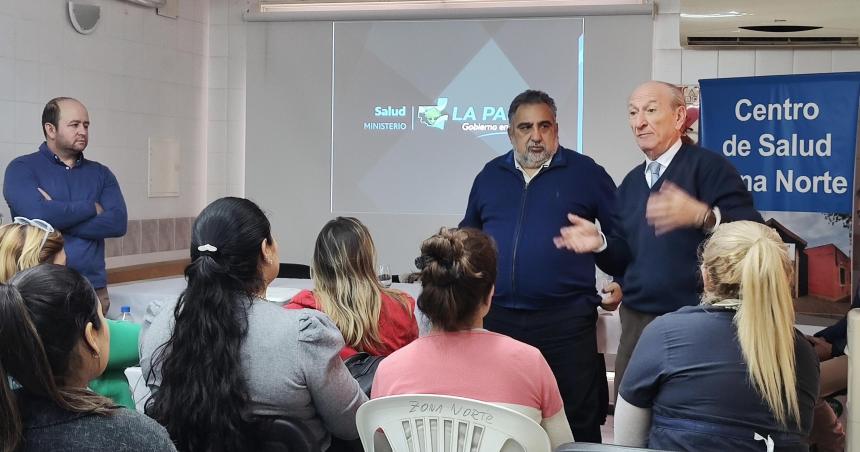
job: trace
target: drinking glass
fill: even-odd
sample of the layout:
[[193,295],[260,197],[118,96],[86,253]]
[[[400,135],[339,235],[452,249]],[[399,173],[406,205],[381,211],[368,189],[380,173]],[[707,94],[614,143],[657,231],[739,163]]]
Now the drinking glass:
[[392,283],[392,277],[389,265],[383,265],[378,266],[377,272],[378,278],[382,286],[386,288],[390,287]]

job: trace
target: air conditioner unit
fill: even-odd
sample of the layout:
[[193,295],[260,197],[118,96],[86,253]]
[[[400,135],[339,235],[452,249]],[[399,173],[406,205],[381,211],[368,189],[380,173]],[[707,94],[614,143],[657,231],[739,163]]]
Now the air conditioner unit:
[[818,1],[798,0],[681,0],[680,29],[680,46],[691,48],[740,47],[860,47],[860,0],[822,0]]

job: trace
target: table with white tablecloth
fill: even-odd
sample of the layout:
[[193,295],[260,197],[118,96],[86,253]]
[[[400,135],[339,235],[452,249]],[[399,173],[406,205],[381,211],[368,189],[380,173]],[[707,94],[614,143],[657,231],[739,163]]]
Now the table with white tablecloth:
[[[129,306],[135,322],[143,322],[147,307],[151,302],[175,300],[187,286],[184,277],[170,278],[144,281],[108,286],[112,302],[107,317],[115,319],[120,317],[121,306]],[[598,308],[597,329],[597,337],[598,351],[606,355],[607,361],[607,375],[609,387],[613,386],[614,370],[614,356],[617,352],[621,331],[620,319],[617,311],[609,312]],[[313,289],[313,281],[309,279],[276,279],[270,286],[267,292],[267,299],[280,304],[285,303],[302,289]],[[392,287],[407,293],[417,300],[421,290],[421,284],[394,283]],[[428,333],[430,328],[429,321],[416,306],[416,317],[419,327],[419,332],[422,336]],[[796,325],[804,334],[813,334],[820,326]],[[610,390],[610,400],[614,399],[614,394]]]
[[[185,278],[175,277],[113,285],[109,286],[111,304],[107,317],[114,319],[120,318],[120,306],[129,306],[136,322],[142,322],[148,304],[152,302],[176,299],[186,286]],[[616,354],[620,336],[621,326],[617,311],[610,312],[598,308],[597,336],[599,353]],[[268,297],[278,302],[285,301],[300,290],[313,288],[313,281],[309,279],[298,279],[278,278],[270,285]],[[393,283],[392,287],[407,293],[417,300],[421,290],[420,284]],[[802,332],[810,335],[821,329],[821,325],[803,325],[799,324],[795,326]],[[421,334],[427,333],[428,325],[422,313],[417,312],[421,323]]]
[[[121,309],[124,305],[129,307],[134,321],[139,324],[143,322],[147,306],[151,303],[156,301],[163,302],[177,299],[187,285],[184,277],[168,278],[142,281],[122,284],[110,285],[108,290],[111,298],[111,303],[107,317],[113,319],[118,319],[121,315]],[[267,299],[282,305],[300,291],[313,288],[313,282],[309,279],[278,278],[271,283],[267,291]],[[405,292],[417,299],[418,295],[421,291],[421,285],[415,284],[393,283],[392,288]],[[429,323],[421,312],[416,312],[422,334],[429,330]]]
[[[120,318],[120,310],[122,306],[129,306],[135,322],[142,322],[147,306],[154,301],[163,301],[175,300],[186,287],[186,280],[182,277],[168,278],[113,285],[109,286],[111,304],[107,317],[114,319]],[[598,309],[599,314],[597,327],[598,343],[598,348],[601,353],[614,354],[617,350],[620,333],[620,323],[616,312],[608,312]],[[313,281],[309,279],[298,279],[280,278],[273,281],[267,294],[267,298],[279,303],[283,302],[300,290],[313,288]],[[421,290],[420,284],[393,283],[392,288],[408,293],[417,300]],[[419,322],[419,328],[422,335],[427,333],[429,329],[429,324],[424,315],[416,307],[416,316]]]

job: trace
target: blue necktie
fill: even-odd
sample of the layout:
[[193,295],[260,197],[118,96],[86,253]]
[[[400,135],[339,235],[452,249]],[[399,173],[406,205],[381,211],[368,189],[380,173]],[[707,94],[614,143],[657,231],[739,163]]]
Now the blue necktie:
[[650,179],[649,187],[652,187],[656,183],[660,176],[660,172],[661,164],[655,161],[648,164],[648,170],[651,176]]

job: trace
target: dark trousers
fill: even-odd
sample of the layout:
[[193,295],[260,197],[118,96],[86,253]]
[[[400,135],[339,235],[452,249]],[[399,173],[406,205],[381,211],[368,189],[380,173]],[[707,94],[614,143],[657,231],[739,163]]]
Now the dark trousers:
[[645,327],[653,321],[658,315],[652,314],[644,313],[627,308],[622,301],[619,310],[619,314],[622,330],[616,357],[614,370],[615,374],[614,382],[615,400],[617,399],[621,381],[636,345]]
[[582,310],[565,309],[535,310],[523,310],[492,306],[484,321],[484,328],[503,334],[538,348],[548,363],[557,381],[566,413],[575,441],[600,443],[601,439],[600,427],[605,421],[608,402],[608,395],[604,361],[597,352],[596,335],[596,311],[583,315]]
[[111,300],[108,291],[106,287],[105,287],[95,289],[96,293],[101,305],[102,305],[103,315],[107,315]]

